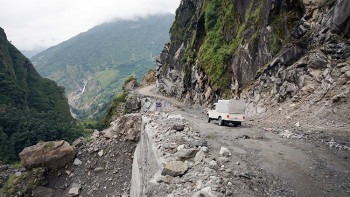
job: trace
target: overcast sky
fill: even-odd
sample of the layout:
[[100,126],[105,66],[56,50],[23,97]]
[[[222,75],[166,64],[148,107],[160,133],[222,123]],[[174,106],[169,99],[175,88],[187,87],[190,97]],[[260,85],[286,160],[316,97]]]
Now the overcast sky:
[[110,21],[116,18],[131,19],[137,16],[144,16],[161,13],[175,13],[176,8],[180,5],[180,0],[0,0],[0,25],[5,31],[9,40],[19,49],[24,50],[31,50],[41,48],[46,48],[60,43],[82,32],[86,31],[96,25]]

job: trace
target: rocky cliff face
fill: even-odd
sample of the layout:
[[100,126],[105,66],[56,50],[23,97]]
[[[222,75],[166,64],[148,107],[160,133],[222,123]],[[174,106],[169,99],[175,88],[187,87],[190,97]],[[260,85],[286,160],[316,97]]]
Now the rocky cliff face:
[[[340,109],[344,106],[349,106],[347,99],[349,92],[349,62],[350,12],[350,2],[345,0],[332,1],[286,0],[249,1],[237,0],[232,3],[225,1],[210,2],[205,0],[183,0],[176,14],[176,19],[170,31],[171,41],[166,44],[157,61],[157,88],[159,92],[175,97],[189,104],[208,105],[220,98],[245,98],[248,104],[248,114],[253,115],[264,114],[271,106],[294,102],[298,109],[305,106],[321,103],[317,108],[328,108],[334,114],[338,114],[334,120],[345,114],[338,113],[336,107]],[[341,102],[335,106],[330,104]]]
[[259,69],[271,61],[273,57],[280,52],[282,48],[290,39],[290,33],[303,14],[303,5],[299,0],[289,1],[258,1],[254,0],[248,1],[237,0],[232,3],[225,1],[211,2],[203,0],[199,1],[182,1],[177,11],[177,17],[171,29],[171,42],[166,45],[158,59],[157,70],[157,86],[159,91],[176,97],[189,103],[203,105],[211,103],[221,97],[231,97],[238,96],[243,87],[249,83]]

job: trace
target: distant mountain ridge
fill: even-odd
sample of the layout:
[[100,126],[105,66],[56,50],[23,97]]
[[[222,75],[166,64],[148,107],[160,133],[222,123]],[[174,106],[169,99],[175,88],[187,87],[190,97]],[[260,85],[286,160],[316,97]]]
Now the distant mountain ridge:
[[41,49],[25,50],[23,50],[19,49],[22,54],[28,58],[31,58],[41,52],[45,50],[45,48],[41,48]]
[[50,48],[38,54],[31,59],[40,74],[53,80],[66,88],[66,91],[72,111],[76,114],[78,119],[85,119],[97,116],[102,117],[104,114],[106,106],[108,106],[116,94],[121,91],[122,84],[127,77],[134,75],[140,80],[147,71],[155,66],[155,58],[161,50],[164,43],[169,40],[169,29],[174,19],[174,15],[170,14],[158,15],[141,18],[137,20],[123,20],[99,25],[64,42],[56,46]]

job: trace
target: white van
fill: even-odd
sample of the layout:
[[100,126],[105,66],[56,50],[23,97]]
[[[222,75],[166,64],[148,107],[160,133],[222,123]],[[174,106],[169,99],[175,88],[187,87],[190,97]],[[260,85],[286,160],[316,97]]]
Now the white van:
[[218,120],[220,126],[224,125],[227,123],[231,123],[235,126],[241,125],[241,124],[245,119],[244,112],[245,114],[245,102],[241,100],[219,100],[218,102],[214,104],[215,108],[216,109],[208,110],[208,123],[212,120]]

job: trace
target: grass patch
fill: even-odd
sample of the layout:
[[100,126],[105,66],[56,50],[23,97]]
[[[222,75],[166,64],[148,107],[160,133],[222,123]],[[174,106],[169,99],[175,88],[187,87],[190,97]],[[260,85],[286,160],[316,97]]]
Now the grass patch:
[[[251,41],[257,37],[259,33],[258,30],[254,33],[252,37],[245,42],[242,35],[245,30],[252,27],[253,25],[260,24],[260,17],[259,17],[263,2],[259,2],[255,6],[252,1],[249,7],[245,14],[243,23],[239,21],[243,18],[235,8],[233,4],[225,1],[218,1],[212,2],[206,1],[205,16],[205,26],[207,34],[202,49],[199,54],[199,58],[205,71],[208,75],[212,86],[218,87],[221,91],[221,96],[230,97],[230,88],[232,73],[232,69],[230,65],[230,61],[232,57],[237,51],[238,47]],[[225,39],[225,33],[223,27],[226,27],[234,32],[235,36],[233,39],[227,42]]]
[[11,164],[12,166],[22,168],[23,167],[20,161],[16,162]]
[[110,84],[112,82],[118,77],[119,72],[118,70],[110,69],[111,70],[107,70],[97,73],[96,75],[97,79],[101,82],[103,88],[104,88]]
[[[125,87],[129,82],[133,81],[133,80],[137,82],[137,79],[135,75],[131,75],[124,81],[122,89],[125,91]],[[138,86],[138,83],[137,84]]]
[[109,127],[110,122],[111,124],[112,118],[113,116],[117,115],[118,112],[117,111],[118,106],[122,103],[125,103],[126,101],[126,93],[124,92],[119,94],[113,99],[113,100],[111,105],[109,107],[107,111],[107,113],[103,120],[103,124],[107,127]]
[[20,196],[29,191],[38,185],[43,179],[42,174],[43,176],[44,170],[39,168],[35,168],[30,171],[23,174],[17,177],[13,174],[12,174],[4,185],[0,190],[0,194],[1,196],[5,195],[14,196]]
[[44,148],[50,148],[54,145],[52,143],[48,142],[46,142],[44,146]]

